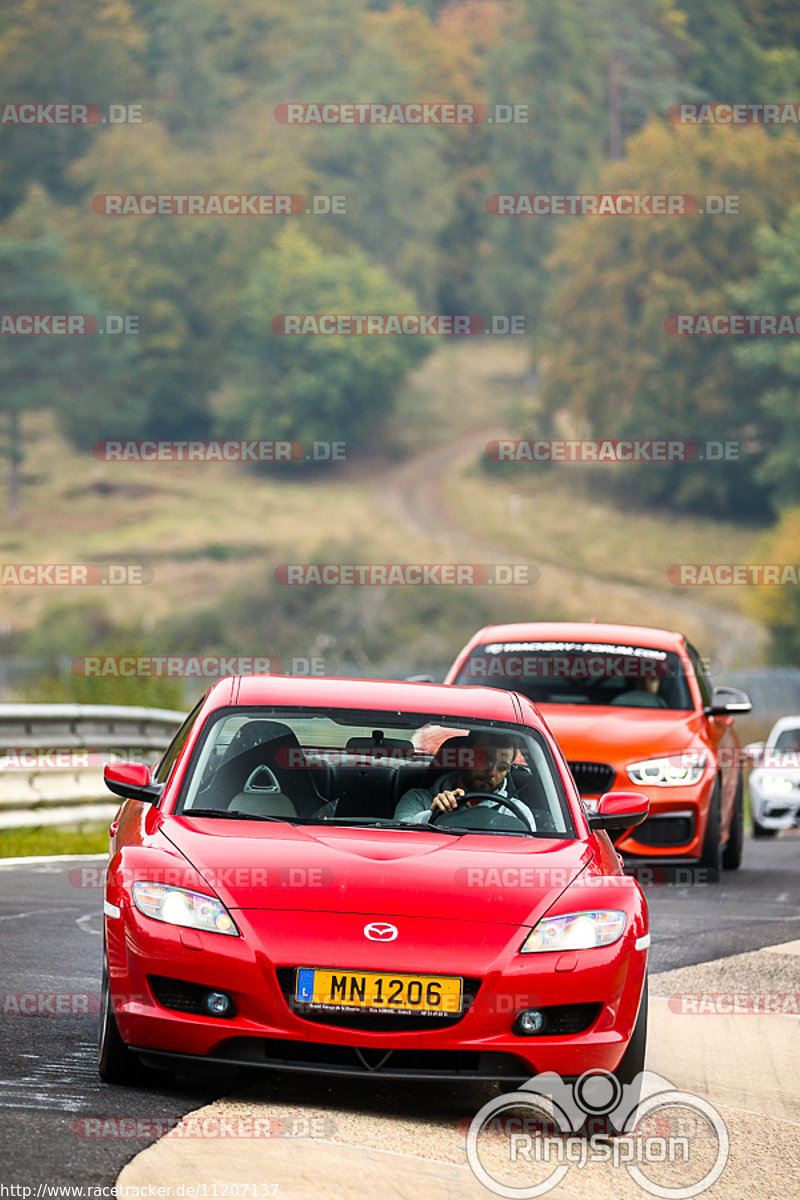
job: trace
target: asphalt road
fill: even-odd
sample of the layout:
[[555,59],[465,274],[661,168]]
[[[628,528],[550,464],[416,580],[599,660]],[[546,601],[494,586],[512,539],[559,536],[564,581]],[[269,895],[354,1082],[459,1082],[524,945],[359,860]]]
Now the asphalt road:
[[[229,1090],[221,1085],[193,1085],[185,1080],[154,1082],[146,1088],[119,1088],[101,1084],[96,1074],[95,1053],[101,948],[101,890],[75,886],[77,862],[65,859],[57,862],[0,867],[0,962],[2,966],[3,1024],[0,1051],[0,1183],[34,1187],[33,1196],[39,1183],[109,1186],[123,1165],[181,1116]],[[652,916],[651,974],[800,938],[800,836],[785,836],[773,842],[747,842],[743,867],[714,886],[681,886],[680,882],[645,888]],[[399,1113],[408,1105],[407,1089],[391,1082],[380,1087],[390,1110],[394,1087]],[[351,1081],[325,1080],[324,1088],[330,1101],[341,1088],[344,1108]],[[269,1090],[280,1089],[281,1081],[274,1077]],[[131,1131],[139,1136],[107,1136]],[[114,1123],[100,1126],[101,1117]]]

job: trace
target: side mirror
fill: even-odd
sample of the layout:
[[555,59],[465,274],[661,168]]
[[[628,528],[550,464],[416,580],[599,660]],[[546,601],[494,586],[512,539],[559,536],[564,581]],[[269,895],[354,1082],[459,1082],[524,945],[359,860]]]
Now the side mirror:
[[713,689],[711,703],[704,708],[704,713],[708,716],[744,714],[751,711],[752,705],[749,696],[743,691],[734,687],[720,686]]
[[114,794],[124,799],[132,798],[151,804],[158,804],[164,789],[164,783],[151,783],[151,770],[146,764],[129,762],[125,763],[107,763],[104,768],[104,781],[107,788]]
[[650,801],[648,797],[640,792],[608,792],[600,797],[595,811],[587,813],[590,829],[621,829],[638,825],[646,819],[649,813]]

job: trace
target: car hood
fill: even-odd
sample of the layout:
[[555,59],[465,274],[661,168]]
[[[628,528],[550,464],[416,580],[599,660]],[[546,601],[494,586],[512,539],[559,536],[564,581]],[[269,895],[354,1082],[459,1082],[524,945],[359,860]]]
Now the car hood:
[[450,918],[518,924],[533,924],[593,859],[593,848],[588,841],[471,834],[461,836],[424,832],[329,826],[324,828],[179,816],[165,818],[161,830],[230,909],[272,909]]
[[695,711],[606,707],[582,707],[571,705],[542,704],[538,707],[568,760],[599,761],[622,764],[641,759],[682,751],[696,742],[704,717]]

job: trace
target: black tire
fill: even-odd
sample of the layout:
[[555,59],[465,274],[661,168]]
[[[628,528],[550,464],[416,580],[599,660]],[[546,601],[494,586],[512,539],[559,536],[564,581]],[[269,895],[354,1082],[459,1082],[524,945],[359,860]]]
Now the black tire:
[[730,870],[738,869],[741,864],[744,842],[744,801],[742,776],[740,771],[738,775],[728,841],[724,849],[722,857],[723,869]]
[[754,815],[753,820],[753,826],[752,835],[754,839],[762,839],[775,837],[778,833],[778,829],[766,827],[759,822]]
[[98,1035],[98,1073],[103,1082],[112,1084],[129,1085],[137,1082],[141,1079],[142,1069],[138,1060],[131,1052],[122,1039],[114,1016],[109,983],[106,957],[104,952]]
[[648,1009],[648,989],[647,974],[645,976],[638,1016],[631,1039],[620,1063],[614,1073],[619,1082],[624,1086],[630,1086],[636,1077],[644,1071],[647,1037]]
[[705,836],[698,869],[702,872],[701,881],[712,883],[719,882],[722,870],[721,816],[720,783],[717,777],[710,804]]
[[[648,983],[645,975],[638,1015],[631,1038],[614,1075],[627,1098],[626,1112],[630,1112],[639,1105],[641,1094],[641,1076],[645,1068],[648,1015]],[[624,1134],[605,1116],[587,1116],[582,1126],[577,1132],[577,1136],[588,1138],[598,1134],[606,1138],[616,1138]]]

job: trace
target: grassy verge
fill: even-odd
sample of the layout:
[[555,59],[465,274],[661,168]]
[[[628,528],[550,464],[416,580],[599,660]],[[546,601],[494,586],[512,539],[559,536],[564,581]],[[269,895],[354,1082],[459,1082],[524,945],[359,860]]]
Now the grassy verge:
[[103,853],[108,849],[108,822],[58,826],[40,826],[0,829],[0,858]]

